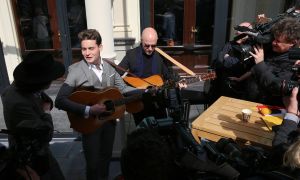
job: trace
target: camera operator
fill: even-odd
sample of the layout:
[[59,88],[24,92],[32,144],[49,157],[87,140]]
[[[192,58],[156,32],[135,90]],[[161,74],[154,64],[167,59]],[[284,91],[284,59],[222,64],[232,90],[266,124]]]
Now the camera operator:
[[254,175],[250,178],[246,180],[254,179],[258,180],[259,179],[300,179],[300,161],[299,157],[300,149],[300,136],[298,128],[299,120],[299,116],[300,114],[298,108],[298,102],[297,95],[299,90],[296,86],[292,91],[290,96],[282,98],[285,105],[287,112],[284,117],[283,123],[275,128],[275,136],[272,143],[273,146],[271,155],[269,159],[270,167],[270,171],[264,172]]
[[271,30],[275,40],[272,41],[272,49],[273,53],[269,54],[264,54],[264,48],[260,45],[254,45],[254,52],[248,52],[253,56],[255,60],[256,65],[252,66],[251,72],[257,83],[259,87],[259,91],[263,94],[262,100],[263,99],[262,103],[265,103],[271,105],[281,105],[281,92],[279,92],[281,88],[280,82],[284,80],[293,80],[293,73],[292,68],[294,65],[295,61],[288,58],[289,53],[288,52],[291,48],[299,46],[300,38],[300,24],[297,18],[286,17],[281,20],[274,25]]
[[[248,78],[245,76],[242,77],[243,74],[249,71],[248,65],[242,62],[239,57],[238,58],[234,52],[233,46],[240,46],[247,42],[248,35],[243,35],[241,31],[236,30],[236,36],[233,40],[226,43],[223,48],[219,53],[214,65],[216,70],[217,75],[217,79],[213,81],[213,93],[216,100],[219,96],[223,95],[238,98],[244,98],[242,97],[245,93],[246,89],[246,81],[243,81]],[[236,27],[242,28],[249,29],[253,28],[250,22],[242,22]]]
[[284,153],[289,145],[296,139],[298,135],[297,131],[299,122],[299,115],[297,95],[298,93],[298,87],[293,88],[293,89],[290,97],[285,97],[283,98],[283,102],[286,108],[287,112],[284,117],[284,119],[281,125],[276,127],[275,128],[275,135],[272,143],[274,154],[274,164],[282,164],[283,153]]

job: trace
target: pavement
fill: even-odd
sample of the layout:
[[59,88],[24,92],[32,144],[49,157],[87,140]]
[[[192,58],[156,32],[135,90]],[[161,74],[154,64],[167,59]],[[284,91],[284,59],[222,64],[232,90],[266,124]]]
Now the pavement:
[[[63,172],[67,180],[85,180],[85,161],[82,150],[81,141],[74,141],[79,134],[72,129],[68,120],[66,112],[53,108],[51,114],[53,118],[55,133],[54,137],[50,144],[50,147],[54,155],[58,161]],[[116,136],[114,144],[113,157],[110,166],[110,175],[109,180],[112,180],[113,178],[121,173],[120,163],[119,160],[121,151],[126,141],[126,135],[135,129],[135,126],[132,115],[126,113],[117,123]],[[201,105],[192,105],[190,109],[190,116],[189,114],[190,123],[203,112],[204,105],[200,104]],[[59,89],[61,85],[61,82],[54,82],[51,86],[46,92],[54,100]],[[199,91],[203,91],[203,83],[201,82],[191,84],[190,89],[192,90]],[[0,129],[5,129],[6,127],[4,121],[2,108],[2,102],[0,102]],[[6,135],[0,135],[0,143],[7,145],[7,139]]]

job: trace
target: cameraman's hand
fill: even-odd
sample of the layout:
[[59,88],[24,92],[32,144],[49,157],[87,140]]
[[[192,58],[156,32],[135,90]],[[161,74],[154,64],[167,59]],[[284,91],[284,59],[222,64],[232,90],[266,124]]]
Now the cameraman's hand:
[[42,107],[45,113],[50,113],[51,107],[51,103],[49,102],[43,102],[42,105]]
[[149,86],[148,88],[147,86],[147,90],[146,88],[144,92],[150,94],[151,96],[155,96],[156,95],[158,90],[159,90],[159,87],[157,86]]
[[297,61],[293,64],[296,65],[300,65],[300,60],[295,60]]
[[254,53],[253,52],[249,52],[250,55],[254,57],[255,61],[256,65],[257,64],[263,61],[264,59],[264,51],[262,45],[255,45],[254,47],[253,45]]
[[177,86],[178,84],[179,89],[187,88],[187,82],[185,78],[183,80],[182,78],[179,82],[178,80]]
[[298,101],[297,99],[298,89],[299,91],[298,87],[294,87],[296,88],[293,88],[291,95],[288,97],[283,97],[283,102],[285,106],[288,113],[292,113],[298,116],[299,116],[298,105]]

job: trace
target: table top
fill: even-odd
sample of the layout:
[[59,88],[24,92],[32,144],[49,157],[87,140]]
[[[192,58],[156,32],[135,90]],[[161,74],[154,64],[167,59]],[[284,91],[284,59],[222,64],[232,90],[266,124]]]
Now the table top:
[[[261,104],[253,102],[222,96],[214,103],[195,120],[193,121],[192,126],[192,131],[196,132],[197,136],[208,139],[213,141],[217,141],[223,137],[231,138],[235,140],[240,143],[247,144],[260,145],[270,147],[272,146],[272,140],[274,136],[274,132],[270,131],[262,119],[261,120],[262,115],[258,111],[256,106]],[[249,122],[242,121],[242,109],[246,108],[252,110],[252,113]]]

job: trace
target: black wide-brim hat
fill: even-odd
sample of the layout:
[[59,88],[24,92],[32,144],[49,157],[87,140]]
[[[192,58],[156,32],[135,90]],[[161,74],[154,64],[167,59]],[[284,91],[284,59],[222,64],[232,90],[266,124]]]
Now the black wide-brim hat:
[[31,52],[27,55],[25,57],[21,63],[16,67],[13,73],[14,78],[16,82],[21,82],[24,84],[37,84],[50,82],[64,75],[65,71],[65,68],[63,64],[59,62],[54,60],[52,55],[50,53],[43,51],[34,51],[36,52]]

